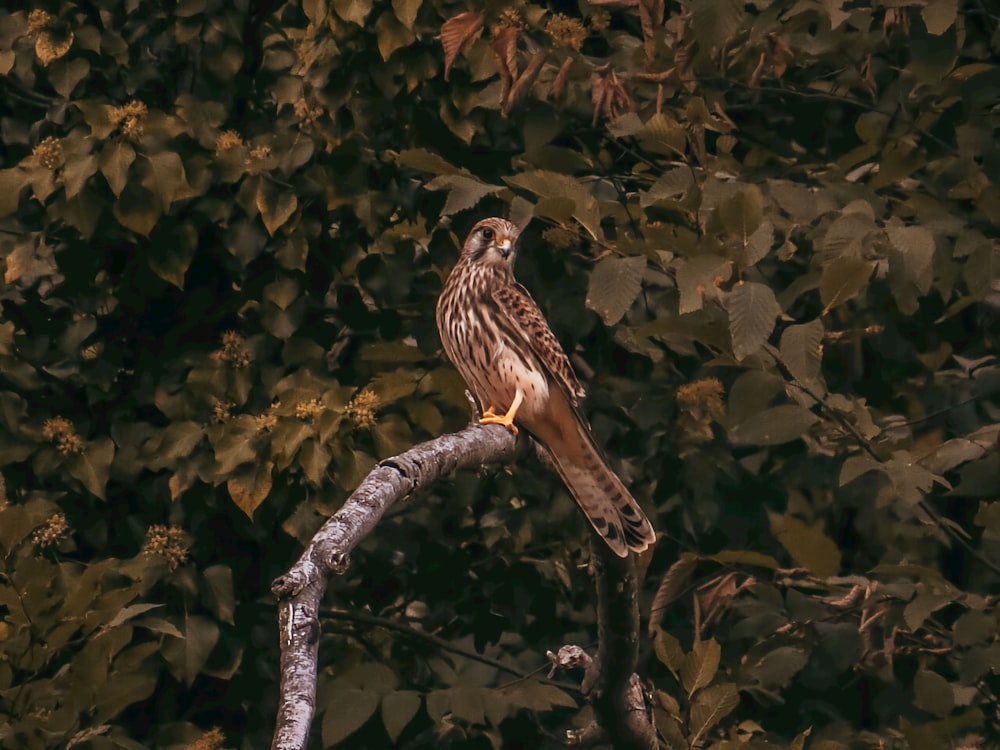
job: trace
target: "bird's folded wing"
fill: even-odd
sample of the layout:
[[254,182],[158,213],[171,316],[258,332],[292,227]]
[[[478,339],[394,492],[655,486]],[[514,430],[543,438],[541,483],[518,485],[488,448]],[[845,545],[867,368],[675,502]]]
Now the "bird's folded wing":
[[493,297],[499,308],[527,344],[551,377],[565,392],[571,404],[577,408],[586,394],[576,376],[568,359],[537,305],[526,289],[519,284],[515,283],[497,288],[493,293]]

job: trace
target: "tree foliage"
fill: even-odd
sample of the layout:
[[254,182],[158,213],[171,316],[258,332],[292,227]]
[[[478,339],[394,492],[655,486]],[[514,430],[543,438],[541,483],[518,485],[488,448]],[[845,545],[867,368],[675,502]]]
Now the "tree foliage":
[[[266,587],[375,463],[468,420],[462,383],[440,354],[432,308],[463,233],[481,216],[498,212],[526,225],[518,268],[587,381],[591,423],[664,537],[647,567],[645,595],[651,638],[642,663],[668,746],[813,748],[986,746],[997,742],[997,610],[991,594],[1000,576],[997,329],[1000,204],[998,17],[988,4],[953,0],[865,5],[826,0],[454,4],[439,0],[122,3],[65,0],[0,11],[0,258],[0,472],[0,747],[266,747],[272,726],[278,633]],[[333,591],[323,640],[316,745],[497,747],[586,721],[588,708],[571,683],[543,680],[545,650],[594,637],[580,515],[556,479],[528,457],[507,471],[458,475],[383,522]]]

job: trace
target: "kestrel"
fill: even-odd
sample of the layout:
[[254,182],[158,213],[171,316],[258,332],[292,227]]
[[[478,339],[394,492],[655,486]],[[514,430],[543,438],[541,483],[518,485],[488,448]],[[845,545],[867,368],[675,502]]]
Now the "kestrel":
[[515,279],[512,271],[519,229],[506,220],[491,217],[476,224],[464,244],[459,261],[448,278],[437,305],[436,319],[445,352],[486,409],[480,423],[506,425],[516,434],[519,425],[544,446],[570,492],[596,531],[616,554],[625,558],[631,549],[639,553],[655,542],[654,528],[624,484],[608,466],[579,408],[585,394],[566,356],[530,294]]

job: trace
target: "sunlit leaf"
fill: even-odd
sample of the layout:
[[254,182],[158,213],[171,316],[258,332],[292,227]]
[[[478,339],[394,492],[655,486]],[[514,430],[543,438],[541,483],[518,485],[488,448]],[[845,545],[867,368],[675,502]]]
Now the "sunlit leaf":
[[700,690],[693,698],[690,708],[690,728],[692,745],[696,745],[700,738],[716,726],[739,705],[739,697],[737,687],[731,683],[724,683]]
[[685,656],[680,668],[681,683],[687,691],[689,697],[702,688],[710,684],[718,670],[721,657],[721,647],[713,638],[706,641],[695,640],[692,651]]
[[291,218],[298,206],[298,201],[294,192],[280,186],[266,179],[262,179],[258,184],[255,204],[268,233],[272,236]]
[[252,520],[255,511],[270,493],[273,483],[273,462],[268,461],[259,464],[251,469],[231,475],[227,483],[227,488],[232,501]]
[[372,0],[333,0],[332,4],[337,14],[346,21],[354,23],[360,26],[363,26],[367,17],[372,9]]
[[390,11],[385,11],[379,17],[375,26],[377,35],[379,52],[384,60],[388,60],[395,51],[413,43],[416,38],[413,32],[406,26],[399,21],[394,13]]
[[841,565],[841,553],[835,543],[818,527],[808,525],[791,515],[780,515],[769,511],[768,516],[772,533],[797,564],[809,570],[818,577],[825,577],[835,575],[839,572]]

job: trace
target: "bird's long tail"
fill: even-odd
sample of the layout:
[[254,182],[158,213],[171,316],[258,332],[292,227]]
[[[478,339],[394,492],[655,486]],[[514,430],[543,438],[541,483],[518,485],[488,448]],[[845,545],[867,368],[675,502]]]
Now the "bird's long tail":
[[608,466],[585,423],[578,418],[558,422],[564,428],[551,435],[536,435],[545,446],[559,474],[593,527],[619,557],[626,557],[629,550],[641,552],[655,542],[655,531],[640,506],[619,478]]

